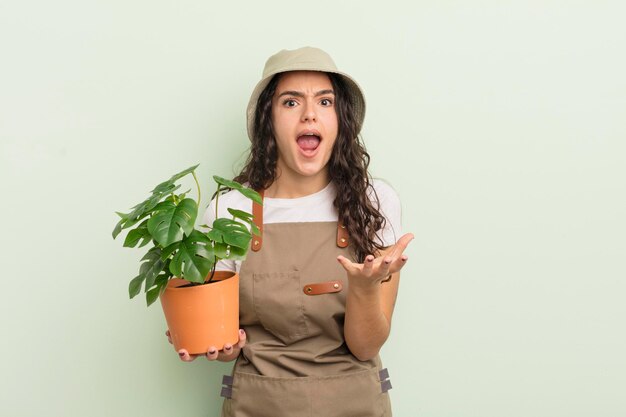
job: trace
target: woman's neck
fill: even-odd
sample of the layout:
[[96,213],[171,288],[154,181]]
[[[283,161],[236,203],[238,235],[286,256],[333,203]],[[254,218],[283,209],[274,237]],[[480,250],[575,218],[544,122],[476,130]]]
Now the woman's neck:
[[285,198],[285,199],[302,197],[313,194],[322,190],[329,184],[330,180],[327,172],[319,173],[321,174],[309,177],[281,175],[279,171],[275,180],[265,191],[265,196],[269,198]]

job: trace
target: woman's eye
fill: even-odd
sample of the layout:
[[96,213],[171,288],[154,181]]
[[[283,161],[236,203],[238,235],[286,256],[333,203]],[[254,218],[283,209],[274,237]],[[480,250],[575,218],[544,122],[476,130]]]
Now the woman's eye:
[[297,104],[295,100],[291,99],[288,99],[284,101],[283,104],[288,107],[293,107]]
[[324,106],[330,106],[332,105],[332,101],[329,99],[322,99],[320,103]]

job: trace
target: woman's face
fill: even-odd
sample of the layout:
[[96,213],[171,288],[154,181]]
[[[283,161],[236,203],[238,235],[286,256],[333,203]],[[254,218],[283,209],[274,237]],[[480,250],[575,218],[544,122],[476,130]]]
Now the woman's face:
[[330,79],[325,73],[313,71],[293,71],[281,75],[272,100],[272,119],[275,137],[278,149],[278,157],[277,166],[280,170],[280,176],[287,176],[293,180],[314,177],[327,184],[328,172],[327,164],[331,156],[332,150],[338,134],[338,122],[335,106],[335,97]]

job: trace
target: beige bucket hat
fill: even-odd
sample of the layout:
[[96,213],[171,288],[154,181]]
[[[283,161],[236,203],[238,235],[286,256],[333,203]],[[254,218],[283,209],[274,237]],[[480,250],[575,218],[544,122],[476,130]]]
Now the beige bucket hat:
[[357,131],[357,135],[360,131],[363,123],[366,108],[364,95],[362,90],[354,79],[345,73],[338,70],[334,62],[328,53],[320,49],[312,47],[304,47],[294,50],[282,50],[270,57],[266,62],[261,79],[254,88],[247,109],[247,129],[250,140],[252,140],[254,133],[254,120],[257,104],[259,97],[270,81],[275,74],[291,71],[305,70],[308,71],[319,71],[337,74],[343,78],[347,87],[349,99],[353,102],[355,113],[355,118],[358,124]]

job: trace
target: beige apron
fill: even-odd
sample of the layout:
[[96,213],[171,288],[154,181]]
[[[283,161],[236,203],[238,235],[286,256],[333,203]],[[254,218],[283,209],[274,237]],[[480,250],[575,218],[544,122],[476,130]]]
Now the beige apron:
[[392,415],[387,389],[392,388],[385,370],[381,370],[380,357],[367,361],[359,361],[348,350],[343,336],[347,282],[345,271],[335,258],[339,255],[351,256],[347,248],[339,248],[337,222],[311,222],[307,223],[280,223],[263,225],[262,250],[250,251],[240,270],[240,324],[247,334],[247,342],[235,364],[232,376],[224,376],[222,394],[225,398],[222,413],[222,417],[388,417]]

